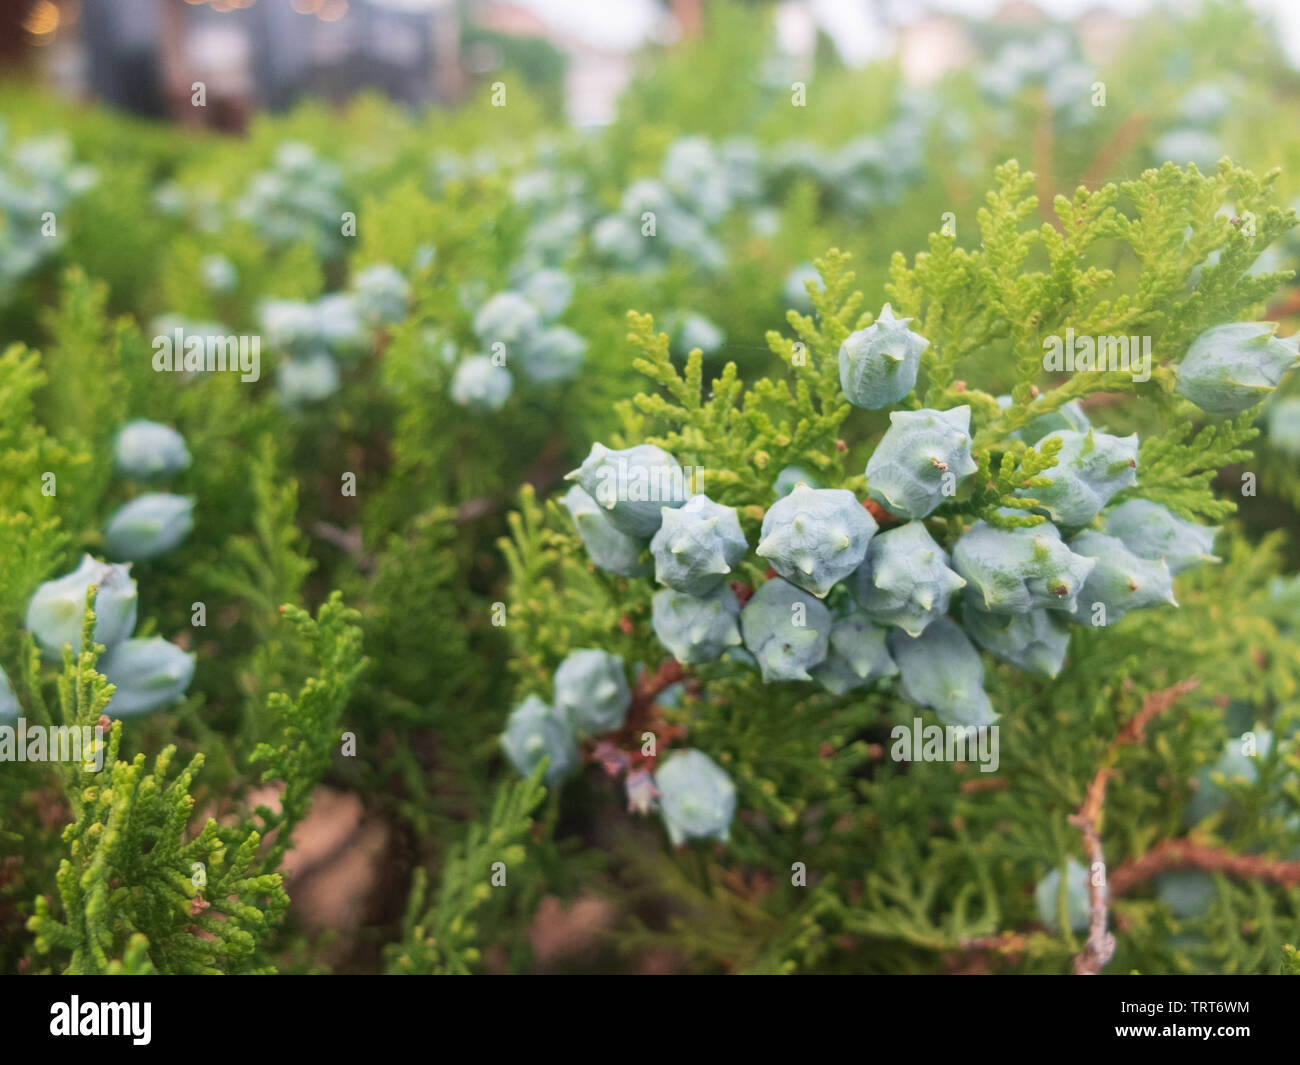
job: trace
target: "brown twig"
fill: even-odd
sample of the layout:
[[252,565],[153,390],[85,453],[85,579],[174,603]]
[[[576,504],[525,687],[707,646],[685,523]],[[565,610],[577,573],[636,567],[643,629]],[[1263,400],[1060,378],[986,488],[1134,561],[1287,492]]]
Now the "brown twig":
[[1139,112],[1129,115],[1120,125],[1110,139],[1100,150],[1085,170],[1079,183],[1091,189],[1108,179],[1118,158],[1140,139],[1148,120],[1148,115]]
[[[1196,678],[1190,678],[1165,690],[1151,693],[1145,697],[1141,708],[1111,742],[1077,812],[1068,819],[1081,833],[1090,868],[1105,867],[1105,858],[1100,831],[1107,785],[1121,746],[1142,741],[1148,723],[1200,684]],[[1105,878],[1098,879],[1089,875],[1089,931],[1085,948],[1073,959],[1074,972],[1083,975],[1097,975],[1113,955],[1116,947],[1114,936],[1108,931],[1108,910]]]
[[1221,872],[1244,879],[1264,880],[1290,887],[1300,885],[1300,861],[1272,859],[1259,855],[1243,855],[1186,839],[1167,839],[1161,841],[1140,857],[1125,862],[1109,880],[1111,896],[1122,895],[1154,877],[1171,870],[1191,868],[1207,872]]

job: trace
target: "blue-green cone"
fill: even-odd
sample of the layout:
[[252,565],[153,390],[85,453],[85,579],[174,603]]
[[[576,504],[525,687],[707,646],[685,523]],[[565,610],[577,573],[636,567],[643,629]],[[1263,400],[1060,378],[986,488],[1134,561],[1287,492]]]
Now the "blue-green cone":
[[1061,614],[1043,609],[1037,609],[1022,613],[991,613],[980,610],[973,602],[966,604],[962,615],[963,627],[976,643],[997,657],[1021,669],[1054,677],[1060,673],[1068,650],[1070,632]]
[[661,526],[663,509],[681,507],[692,493],[681,467],[673,457],[655,445],[644,444],[621,450],[612,450],[596,442],[580,467],[566,475],[566,480],[576,480],[604,511],[610,523],[628,535],[648,540]]
[[708,756],[696,750],[689,749],[671,753],[655,774],[655,784],[660,794],[660,812],[673,845],[679,845],[689,839],[707,839],[728,840],[730,824],[734,815],[736,799],[735,787],[728,775]]
[[[1090,903],[1088,869],[1072,857],[1067,863],[1065,890],[1066,894],[1066,914],[1070,929],[1074,932],[1083,932],[1089,926]],[[1054,868],[1039,881],[1034,890],[1035,907],[1042,923],[1054,932],[1060,931],[1060,907],[1061,873],[1059,869]]]
[[1097,564],[1091,571],[1079,593],[1073,616],[1077,622],[1099,626],[1114,624],[1132,610],[1164,603],[1177,606],[1172,587],[1172,576],[1165,561],[1161,559],[1142,559],[1134,554],[1117,538],[1088,530],[1073,538],[1069,547],[1080,555],[1097,559]]
[[912,637],[897,628],[888,630],[887,645],[899,670],[902,694],[914,703],[932,709],[945,724],[979,726],[992,724],[998,718],[983,688],[984,666],[979,654],[959,627],[948,618],[940,618],[928,626],[919,637]]
[[1108,534],[1121,540],[1129,550],[1140,558],[1151,560],[1164,559],[1173,576],[1202,563],[1220,561],[1212,552],[1214,539],[1219,529],[1179,518],[1162,505],[1143,499],[1132,499],[1111,510],[1106,517],[1106,530]]
[[1156,897],[1167,905],[1176,918],[1192,919],[1205,915],[1217,894],[1215,882],[1209,874],[1196,870],[1179,870],[1158,876],[1155,881]]
[[773,578],[758,588],[741,612],[741,629],[745,647],[757,661],[764,681],[811,680],[810,670],[825,659],[828,651],[832,620],[829,610],[817,599],[780,578]]
[[476,312],[473,322],[473,331],[482,344],[489,345],[499,342],[509,345],[526,344],[541,330],[541,316],[536,307],[520,293],[507,291],[493,296]]
[[1053,482],[1046,487],[1018,489],[1017,496],[1035,499],[1047,509],[1055,523],[1065,526],[1079,526],[1090,522],[1115,493],[1137,483],[1138,439],[1136,433],[1123,438],[1091,430],[1082,433],[1070,430],[1062,430],[1049,435],[1045,440],[1058,438],[1062,440],[1057,463],[1041,474]]
[[580,372],[587,350],[587,341],[571,329],[563,326],[554,326],[542,330],[525,342],[522,355],[516,362],[527,379],[538,384],[555,384],[573,379]]
[[768,560],[777,573],[792,583],[823,599],[837,582],[846,577],[861,565],[877,525],[854,495],[846,490],[816,489],[800,484],[768,509],[764,518],[756,554]]
[[99,661],[98,668],[116,689],[105,711],[114,717],[146,713],[177,702],[183,697],[193,678],[195,667],[195,656],[165,639],[154,637],[128,639],[114,646]]
[[400,272],[391,264],[377,263],[361,271],[356,277],[353,284],[362,318],[375,323],[393,323],[401,321],[406,314],[409,285]]
[[88,590],[91,584],[97,585],[94,607],[96,618],[94,636],[95,642],[110,648],[130,636],[136,622],[138,599],[136,583],[130,576],[130,565],[100,563],[87,554],[82,559],[77,568],[66,575],[41,584],[33,594],[26,613],[25,626],[35,639],[47,660],[56,661],[61,657],[63,647],[68,644],[76,654],[81,650],[81,628]]
[[812,488],[818,488],[822,487],[820,480],[814,475],[800,467],[791,465],[783,468],[778,474],[773,486],[773,491],[776,497],[780,498],[790,493],[798,484],[803,483]]
[[104,533],[106,553],[115,558],[127,561],[140,561],[164,554],[179,545],[193,528],[194,499],[166,493],[148,493],[137,497],[119,508],[110,518]]
[[940,505],[977,466],[971,455],[971,441],[969,432],[970,406],[963,406],[944,411],[928,409],[891,412],[891,424],[868,461],[866,475],[870,497],[894,514],[905,519],[923,518]]
[[617,529],[608,521],[606,514],[580,485],[573,485],[562,501],[569,513],[593,563],[599,568],[627,577],[647,576],[651,571],[650,563],[638,561],[645,547],[644,541],[631,537]]
[[704,494],[695,494],[680,508],[663,510],[661,526],[649,544],[655,560],[656,580],[668,587],[696,596],[704,595],[717,588],[748,551],[748,543],[742,531],[734,508],[715,503]]
[[920,521],[914,521],[876,535],[869,545],[866,558],[854,575],[852,592],[868,617],[877,624],[900,627],[911,636],[918,636],[930,622],[947,613],[952,593],[966,586],[966,580],[949,568],[947,555]]
[[522,775],[529,775],[543,758],[549,757],[550,761],[545,776],[546,783],[551,786],[558,784],[577,766],[578,750],[572,728],[564,715],[545,703],[537,695],[528,695],[509,715],[506,728],[501,738],[501,746],[511,764]]
[[1300,334],[1284,338],[1275,337],[1276,322],[1239,322],[1217,326],[1205,331],[1193,341],[1186,356],[1177,368],[1176,391],[1207,412],[1233,417],[1266,398],[1286,373],[1300,362]]
[[[1224,780],[1256,784],[1259,776],[1258,762],[1270,758],[1273,745],[1273,736],[1270,730],[1261,729],[1226,740],[1220,757],[1213,765],[1202,768],[1195,776],[1196,787],[1184,810],[1183,825],[1190,827],[1227,806],[1230,800],[1230,793],[1214,779],[1220,775]],[[1247,746],[1247,740],[1253,736],[1253,754]]]
[[452,380],[450,391],[453,401],[463,407],[479,411],[497,411],[503,406],[511,393],[513,385],[512,375],[505,367],[495,365],[490,357],[479,355],[466,358],[458,366]]
[[884,678],[897,675],[898,669],[886,646],[886,629],[873,623],[860,611],[855,611],[835,620],[830,631],[828,654],[824,662],[810,670],[814,679],[833,694],[841,695]]
[[[1024,427],[1008,435],[1022,440],[1032,447],[1047,435],[1063,430],[1086,432],[1091,428],[1091,423],[1078,400],[1074,400],[1063,405],[1056,410],[1033,418]],[[1004,407],[1010,406],[1013,401],[1011,395],[997,396],[998,403]]]
[[1293,459],[1300,459],[1300,398],[1293,397],[1275,398],[1266,408],[1266,427],[1268,444],[1272,448]]
[[867,328],[852,333],[843,343],[839,351],[839,366],[841,386],[849,403],[868,409],[879,409],[896,403],[912,391],[916,384],[921,354],[929,345],[929,341],[908,328],[911,318],[895,318],[889,304],[885,304],[878,318]]
[[554,680],[556,709],[564,713],[578,731],[594,735],[618,729],[623,725],[631,699],[622,658],[600,649],[581,649],[570,652],[557,668]]
[[1049,523],[1003,531],[978,520],[953,546],[953,568],[969,583],[963,597],[980,609],[995,613],[1021,613],[1040,608],[1073,612],[1079,591],[1097,563],[1094,559],[1078,555],[1062,541],[1058,530]]
[[659,591],[652,598],[652,623],[656,635],[665,648],[682,664],[694,664],[715,661],[729,648],[739,646],[742,642],[738,624],[740,609],[737,599],[731,588],[724,585],[699,598],[667,587]]
[[126,423],[119,431],[114,442],[114,454],[115,466],[120,473],[138,480],[146,480],[173,476],[187,469],[192,461],[181,434],[166,426],[143,418]]
[[21,715],[22,709],[12,684],[4,669],[0,666],[0,721],[15,718]]

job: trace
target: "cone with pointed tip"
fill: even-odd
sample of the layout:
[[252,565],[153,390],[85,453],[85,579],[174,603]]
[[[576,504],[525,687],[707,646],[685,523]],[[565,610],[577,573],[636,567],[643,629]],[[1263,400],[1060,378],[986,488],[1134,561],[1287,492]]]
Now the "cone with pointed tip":
[[877,624],[900,627],[911,636],[918,636],[931,621],[947,613],[952,594],[967,585],[965,579],[950,568],[948,556],[930,535],[922,522],[914,521],[876,535],[869,545],[866,559],[856,572],[851,590],[868,617]]
[[536,695],[528,695],[509,715],[506,728],[501,738],[501,746],[512,766],[522,775],[529,776],[543,758],[549,757],[550,761],[545,776],[546,783],[551,786],[558,784],[574,769],[578,761],[578,751],[572,728],[564,715],[547,704]]
[[769,508],[764,518],[756,554],[769,560],[776,573],[822,599],[837,582],[850,574],[862,563],[877,525],[852,493],[844,490],[814,489],[801,484]]
[[1069,429],[1050,434],[1046,439],[1060,438],[1062,443],[1056,464],[1042,473],[1053,482],[1045,487],[1017,489],[1018,496],[1035,499],[1047,509],[1055,523],[1066,526],[1079,526],[1090,522],[1115,493],[1137,483],[1138,438],[1135,433],[1123,438],[1091,430],[1081,433]]
[[730,587],[724,585],[699,598],[670,588],[659,590],[652,599],[652,623],[656,635],[664,646],[680,663],[693,664],[715,661],[729,648],[739,646],[742,642],[738,625],[740,609],[736,596]]
[[1127,548],[1140,558],[1152,560],[1164,558],[1173,576],[1205,562],[1219,562],[1219,558],[1212,554],[1213,542],[1219,529],[1179,518],[1163,506],[1145,499],[1131,499],[1106,514],[1106,533],[1121,540]]
[[1176,391],[1207,412],[1233,417],[1266,398],[1286,373],[1300,363],[1300,334],[1278,339],[1275,335],[1277,324],[1268,322],[1239,322],[1220,325],[1205,331],[1192,342],[1187,354],[1177,369]]
[[564,713],[577,730],[594,735],[614,730],[623,725],[631,699],[622,658],[600,649],[580,649],[571,652],[558,666],[554,680],[556,709]]
[[871,622],[862,611],[854,611],[834,621],[829,639],[828,655],[824,662],[811,670],[812,676],[832,694],[841,695],[887,677],[897,675],[898,669],[886,647],[886,629]]
[[106,713],[119,717],[150,712],[176,702],[182,698],[193,678],[195,667],[195,656],[165,639],[155,637],[128,639],[116,645],[104,655],[99,664],[100,671],[116,689],[106,709]]
[[791,465],[784,468],[779,472],[773,486],[773,491],[777,499],[786,496],[800,483],[805,484],[812,488],[822,488],[821,482],[812,474],[800,467]]
[[30,599],[24,626],[35,638],[46,660],[58,661],[65,645],[80,653],[82,621],[90,584],[98,586],[93,605],[95,613],[94,641],[110,649],[130,635],[136,623],[138,604],[137,584],[130,576],[130,564],[117,565],[98,562],[87,554],[75,570],[61,577],[41,584]]
[[[1035,417],[1020,429],[1009,434],[1011,438],[1020,439],[1032,447],[1045,437],[1057,431],[1066,430],[1085,432],[1091,427],[1091,423],[1078,400],[1072,400],[1054,411]],[[997,396],[997,401],[1002,408],[1010,406],[1014,401],[1010,395]]]
[[980,609],[994,613],[1021,613],[1041,608],[1071,612],[1088,575],[1096,565],[1096,560],[1078,555],[1062,541],[1058,530],[1048,522],[1031,527],[1001,530],[979,520],[953,546],[953,568],[969,583],[963,597]]
[[647,576],[651,570],[650,563],[638,561],[644,549],[643,541],[627,535],[616,528],[609,522],[604,512],[581,486],[574,484],[563,498],[562,502],[568,510],[592,562],[599,568],[627,577]]
[[965,604],[962,616],[963,627],[976,643],[1001,659],[1024,670],[1056,677],[1063,665],[1068,648],[1070,632],[1060,613],[1039,609],[1021,613],[991,613],[981,610],[972,602]]
[[[1071,931],[1080,933],[1089,927],[1090,898],[1087,868],[1073,858],[1067,861],[1065,890],[1066,904],[1066,915]],[[1060,931],[1060,907],[1061,873],[1059,869],[1053,869],[1037,883],[1034,893],[1035,908],[1042,923],[1055,933]]]
[[745,647],[755,658],[765,681],[812,680],[809,670],[823,661],[827,656],[832,620],[830,612],[820,601],[786,581],[776,578],[766,582],[758,588],[741,612],[741,629]]
[[868,327],[850,334],[839,349],[839,369],[842,388],[849,403],[868,409],[880,409],[899,401],[915,388],[921,354],[929,345],[929,341],[908,328],[911,318],[894,318],[890,304],[885,304],[878,318]]
[[939,506],[964,478],[975,472],[977,465],[971,456],[970,406],[962,406],[943,411],[929,409],[891,412],[891,424],[868,461],[866,475],[870,497],[894,514],[909,519],[923,518]]
[[716,839],[724,842],[729,839],[729,827],[734,815],[736,800],[735,786],[727,774],[711,759],[700,751],[690,749],[673,752],[655,774],[655,785],[659,792],[660,812],[673,845],[679,845],[688,839]]
[[594,443],[588,456],[579,468],[566,475],[566,479],[577,481],[602,509],[610,522],[619,530],[630,536],[649,540],[662,524],[662,509],[682,507],[691,493],[681,467],[673,457],[657,446],[645,444],[622,450],[612,450],[599,443]]
[[933,709],[944,724],[981,726],[993,723],[997,717],[983,689],[984,666],[978,652],[958,626],[949,618],[940,618],[927,627],[919,637],[912,637],[898,629],[888,630],[887,645],[899,669],[901,689],[906,698],[917,704]]
[[679,508],[664,508],[661,525],[649,544],[654,558],[656,580],[670,588],[695,596],[702,596],[717,588],[747,552],[749,545],[742,531],[734,508],[715,503],[704,494],[696,494]]
[[1102,616],[1097,609],[1099,605],[1105,608],[1103,624],[1109,625],[1118,621],[1132,610],[1161,604],[1178,605],[1173,593],[1172,578],[1168,565],[1163,559],[1150,560],[1140,558],[1132,552],[1118,538],[1088,530],[1073,538],[1069,547],[1079,554],[1097,559],[1096,565],[1090,573],[1079,593],[1073,614],[1074,620],[1087,624]]

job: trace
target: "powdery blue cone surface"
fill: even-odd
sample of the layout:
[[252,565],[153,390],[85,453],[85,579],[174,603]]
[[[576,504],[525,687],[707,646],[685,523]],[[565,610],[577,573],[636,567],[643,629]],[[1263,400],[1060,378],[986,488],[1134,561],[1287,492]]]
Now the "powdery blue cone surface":
[[967,585],[965,579],[950,568],[947,554],[934,540],[921,522],[915,521],[876,535],[870,542],[866,558],[855,574],[851,590],[868,617],[877,624],[896,626],[913,636],[919,635],[929,623],[947,613],[952,594]]
[[1217,894],[1217,889],[1211,875],[1197,870],[1180,870],[1163,874],[1155,879],[1156,897],[1167,905],[1175,916],[1181,919],[1192,919],[1205,915]]
[[1266,322],[1239,322],[1214,327],[1204,332],[1193,341],[1186,356],[1177,368],[1176,391],[1207,412],[1228,416],[1235,416],[1265,398],[1300,360],[1300,333],[1283,339],[1275,336],[1277,324]]
[[324,400],[338,390],[340,380],[337,361],[328,353],[319,352],[306,358],[292,358],[282,361],[277,369],[276,380],[277,397],[282,406],[294,408]]
[[911,318],[896,319],[887,303],[873,324],[849,335],[839,349],[839,365],[841,386],[849,403],[868,409],[880,409],[897,402],[911,392],[915,386],[922,352],[929,346],[929,341],[908,328]]
[[1270,730],[1260,729],[1227,740],[1218,761],[1201,769],[1196,776],[1197,785],[1184,810],[1184,824],[1188,827],[1225,808],[1230,800],[1230,793],[1215,777],[1221,777],[1224,785],[1233,780],[1237,783],[1256,784],[1259,776],[1258,761],[1270,758],[1273,745],[1273,736]]
[[703,595],[717,588],[748,551],[748,543],[742,531],[734,508],[715,503],[702,493],[691,497],[682,507],[663,510],[661,525],[649,544],[655,561],[656,579],[666,586],[691,595]]
[[676,334],[676,349],[684,355],[698,348],[704,356],[710,355],[719,350],[725,342],[725,334],[720,327],[704,316],[695,312],[690,312],[683,317]]
[[[1163,559],[1142,559],[1134,554],[1117,538],[1088,530],[1074,537],[1070,544],[1071,549],[1080,554],[1097,559],[1097,563],[1088,576],[1078,596],[1074,616],[1078,622],[1111,625],[1124,617],[1129,611],[1165,603],[1176,606],[1169,567]],[[1098,612],[1104,607],[1104,616]]]
[[596,442],[580,467],[567,475],[566,479],[576,480],[601,508],[614,526],[630,536],[649,539],[661,525],[663,508],[682,507],[691,493],[681,467],[673,457],[655,445],[644,444],[621,450],[612,450]]
[[788,495],[798,484],[803,483],[814,489],[821,487],[820,480],[813,474],[800,467],[791,465],[784,468],[779,472],[773,486],[773,491],[777,498]]
[[25,626],[38,643],[46,660],[59,660],[64,645],[70,646],[76,654],[81,650],[81,626],[89,586],[94,583],[98,588],[94,602],[95,618],[94,641],[109,648],[130,636],[136,622],[138,603],[137,583],[129,576],[130,566],[98,562],[87,554],[82,559],[77,568],[64,576],[41,584],[32,596],[26,613]]
[[1062,541],[1058,530],[1047,522],[1031,527],[1002,530],[978,520],[953,546],[953,567],[968,583],[963,596],[980,609],[995,613],[1019,613],[1039,608],[1073,611],[1081,587],[1097,563],[1094,559],[1079,555]]
[[450,391],[453,401],[459,405],[477,411],[499,411],[510,395],[513,387],[513,378],[505,367],[494,365],[490,357],[479,355],[465,358],[457,368],[452,381]]
[[833,694],[841,695],[884,678],[897,675],[898,669],[886,646],[886,629],[873,623],[859,610],[834,620],[829,640],[828,655],[824,662],[810,670],[814,679]]
[[364,350],[366,337],[360,301],[354,294],[339,292],[323,296],[315,305],[318,333],[321,340],[333,355],[346,358],[358,355]]
[[473,320],[473,331],[482,343],[488,345],[499,342],[507,344],[525,343],[541,329],[541,316],[536,307],[522,294],[510,290],[493,296],[476,313]]
[[742,643],[738,622],[741,608],[731,587],[724,585],[700,597],[667,588],[660,590],[652,598],[652,622],[655,634],[664,647],[679,661],[687,665],[715,661],[727,650]]
[[647,576],[651,571],[651,564],[638,561],[646,543],[620,531],[609,522],[604,511],[580,485],[573,485],[562,499],[570,514],[591,560],[599,568],[627,577]]
[[906,519],[924,518],[943,502],[947,484],[954,490],[964,478],[975,472],[977,465],[971,455],[970,406],[963,406],[944,411],[928,409],[891,412],[891,424],[868,461],[866,472],[869,495],[892,513]]
[[400,321],[405,317],[410,286],[400,272],[392,264],[378,263],[364,269],[355,278],[353,286],[362,316],[369,321],[381,323],[392,323]]
[[578,761],[578,748],[571,726],[563,714],[547,704],[536,695],[530,695],[511,711],[501,741],[502,748],[513,767],[523,775],[528,776],[543,759],[549,757],[550,761],[545,774],[545,782],[551,786],[558,784],[574,769]]
[[194,499],[167,493],[148,493],[137,497],[120,507],[110,518],[104,532],[106,553],[117,560],[138,561],[153,558],[166,553],[180,544],[193,528]]
[[1180,518],[1163,506],[1145,499],[1132,499],[1120,505],[1106,515],[1106,530],[1108,534],[1121,540],[1130,551],[1140,558],[1152,560],[1163,558],[1174,575],[1205,562],[1220,561],[1213,553],[1213,543],[1218,529]]
[[165,639],[153,637],[128,639],[116,645],[99,660],[98,668],[116,689],[105,711],[115,717],[146,713],[175,703],[183,697],[193,679],[196,657]]
[[1266,412],[1267,441],[1270,447],[1293,459],[1300,459],[1300,398],[1286,397],[1271,401]]
[[1045,440],[1058,438],[1062,440],[1057,463],[1041,474],[1053,482],[1045,487],[1018,489],[1018,496],[1036,499],[1049,511],[1054,522],[1066,526],[1079,526],[1090,522],[1115,493],[1137,483],[1138,438],[1136,434],[1119,437],[1091,430],[1084,432],[1062,430],[1049,435]]
[[794,267],[787,275],[783,283],[782,292],[787,306],[806,314],[812,313],[813,305],[807,290],[807,284],[811,282],[820,289],[821,285],[820,273],[810,261]]
[[21,714],[21,707],[12,684],[4,669],[0,666],[0,721],[15,718]]
[[526,343],[521,356],[516,359],[516,363],[529,380],[538,384],[552,384],[571,380],[579,373],[585,359],[587,348],[586,340],[571,329],[563,326],[555,326],[542,330]]
[[[1087,868],[1071,857],[1066,865],[1066,913],[1071,931],[1080,932],[1086,930],[1089,924],[1090,904],[1088,874]],[[1060,931],[1060,912],[1059,897],[1061,886],[1061,873],[1059,869],[1051,869],[1037,884],[1034,891],[1035,907],[1041,922],[1054,932]]]
[[124,475],[140,480],[146,480],[173,476],[187,469],[191,462],[191,456],[181,435],[169,427],[149,420],[138,419],[127,423],[116,435],[114,443],[114,459],[117,470]]
[[777,573],[789,581],[821,598],[838,582],[857,569],[864,559],[877,524],[851,492],[835,489],[814,489],[804,485],[797,485],[790,493],[773,504],[767,511],[762,524],[757,555],[768,560]]
[[624,722],[631,698],[622,658],[600,649],[580,649],[571,652],[560,664],[555,673],[555,705],[580,732],[598,734],[620,728]]
[[735,788],[730,778],[711,758],[699,751],[691,749],[671,753],[657,771],[654,782],[659,792],[660,812],[672,843],[677,846],[689,839],[708,839],[727,840],[736,802]]
[[229,293],[236,288],[239,278],[237,269],[227,257],[219,254],[212,254],[203,257],[199,265],[199,271],[202,282],[210,291],[222,294]]
[[519,286],[520,291],[538,310],[544,320],[549,321],[559,317],[566,309],[571,301],[574,289],[574,282],[570,276],[559,269],[540,269],[529,274]]
[[906,698],[919,705],[932,709],[945,724],[982,726],[993,723],[997,716],[983,688],[984,666],[978,652],[960,628],[948,618],[940,618],[927,627],[919,637],[912,637],[898,629],[888,630],[887,645],[900,673],[901,690]]
[[1068,650],[1070,631],[1061,614],[1043,609],[1037,609],[1022,613],[991,613],[981,610],[973,603],[967,603],[962,615],[963,627],[976,643],[997,657],[1021,669],[1054,677],[1059,674]]
[[[1075,400],[1063,405],[1056,410],[1033,418],[1022,428],[1011,433],[1010,437],[1020,439],[1032,446],[1048,435],[1063,430],[1086,432],[1091,428],[1091,423],[1079,402]],[[997,402],[1004,408],[1011,406],[1014,401],[1010,395],[997,396]]]
[[776,578],[766,582],[757,589],[741,613],[741,629],[745,647],[756,659],[764,681],[811,680],[810,670],[824,660],[828,652],[832,620],[830,612],[819,600],[783,580]]

